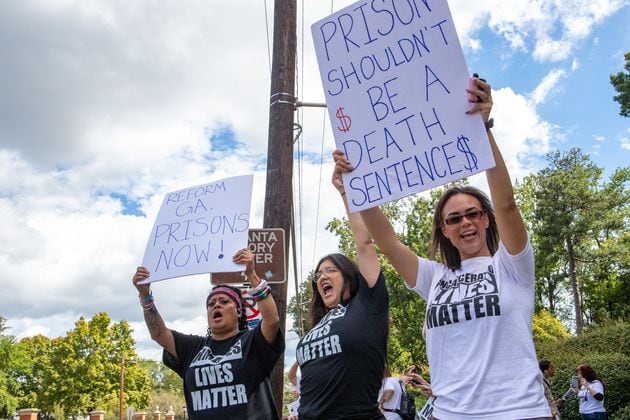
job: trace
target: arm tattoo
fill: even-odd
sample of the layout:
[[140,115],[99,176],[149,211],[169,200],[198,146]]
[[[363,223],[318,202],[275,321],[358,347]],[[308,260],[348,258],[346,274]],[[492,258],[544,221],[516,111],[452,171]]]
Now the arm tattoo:
[[156,337],[160,335],[163,323],[155,305],[154,305],[148,310],[144,310],[144,316],[145,322],[152,337],[154,336]]

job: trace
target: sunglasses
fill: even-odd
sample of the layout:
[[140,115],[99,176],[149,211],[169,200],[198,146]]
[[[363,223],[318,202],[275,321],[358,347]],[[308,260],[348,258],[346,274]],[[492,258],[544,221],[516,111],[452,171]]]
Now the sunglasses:
[[444,223],[447,225],[456,225],[462,222],[463,218],[466,217],[470,221],[475,221],[481,218],[485,212],[484,210],[470,210],[462,215],[458,214],[451,215],[444,219]]
[[324,273],[328,276],[328,275],[333,274],[338,272],[340,271],[336,267],[330,266],[314,273],[314,278],[313,282],[318,283]]

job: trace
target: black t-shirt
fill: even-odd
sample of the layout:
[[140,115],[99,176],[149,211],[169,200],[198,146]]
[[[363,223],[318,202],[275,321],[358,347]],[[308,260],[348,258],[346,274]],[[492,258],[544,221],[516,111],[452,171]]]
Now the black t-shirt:
[[[191,420],[200,419],[248,419],[247,407],[253,393],[258,390],[261,384],[269,375],[284,350],[284,338],[279,330],[272,346],[265,339],[259,325],[255,329],[241,331],[236,336],[220,341],[205,337],[183,334],[173,331],[178,358],[163,350],[163,363],[181,376],[184,382],[184,394],[187,406],[188,416]],[[274,408],[274,401],[271,399],[269,406]]]
[[332,309],[321,319],[319,323],[300,340],[296,350],[296,357],[301,369],[299,420],[322,419],[376,419],[383,418],[378,408],[377,399],[383,375],[389,326],[389,297],[384,277],[381,272],[374,287],[369,288],[365,279],[361,276],[359,290],[346,306],[340,305]]

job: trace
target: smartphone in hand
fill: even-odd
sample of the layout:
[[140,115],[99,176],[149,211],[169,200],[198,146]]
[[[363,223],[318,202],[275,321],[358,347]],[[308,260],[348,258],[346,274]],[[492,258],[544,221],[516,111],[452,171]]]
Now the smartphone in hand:
[[571,386],[572,388],[576,388],[578,385],[578,376],[574,375],[571,378]]

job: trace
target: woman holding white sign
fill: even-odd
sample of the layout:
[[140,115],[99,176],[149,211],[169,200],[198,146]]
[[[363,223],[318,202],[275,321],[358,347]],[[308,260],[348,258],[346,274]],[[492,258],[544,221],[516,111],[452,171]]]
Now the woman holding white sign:
[[[376,243],[402,277],[407,287],[419,294],[427,301],[426,326],[426,345],[431,377],[432,392],[435,397],[433,417],[440,420],[457,419],[487,420],[492,419],[529,419],[552,418],[546,399],[533,342],[531,326],[534,306],[534,255],[521,215],[515,201],[509,174],[491,131],[490,113],[493,105],[490,85],[476,78],[474,84],[468,92],[480,99],[466,114],[481,114],[486,126],[496,166],[486,171],[491,200],[480,190],[471,186],[456,186],[447,190],[437,203],[433,221],[432,258],[439,254],[441,263],[417,255],[398,239],[389,221],[378,207],[361,211],[362,218]],[[334,155],[337,170],[351,171],[351,165],[339,150]],[[518,363],[518,371],[514,370],[514,362]]]
[[313,294],[310,311],[312,329],[302,337],[296,349],[296,358],[301,370],[299,420],[322,419],[384,419],[377,402],[386,356],[386,350],[389,327],[389,296],[373,242],[358,213],[349,213],[341,173],[335,170],[332,181],[344,201],[356,249],[357,263],[342,254],[331,254],[324,257],[317,264],[312,282]]
[[[263,320],[252,330],[247,329],[246,316],[241,291],[231,286],[221,285],[214,287],[206,299],[208,336],[187,335],[167,328],[156,308],[149,284],[137,284],[149,278],[149,271],[144,267],[139,266],[132,280],[138,291],[141,304],[144,310],[144,317],[152,339],[163,347],[163,362],[183,378],[188,418],[193,419],[219,418],[224,419],[266,419],[278,417],[272,395],[264,392],[264,385],[277,361],[284,350],[285,343],[279,327],[279,315],[274,301],[270,296],[270,287],[256,275],[254,268],[254,254],[243,248],[233,258],[234,263],[246,265],[245,274],[253,287],[247,291],[257,302]],[[252,407],[255,403],[257,412],[252,414]],[[270,401],[261,401],[264,396]]]

